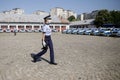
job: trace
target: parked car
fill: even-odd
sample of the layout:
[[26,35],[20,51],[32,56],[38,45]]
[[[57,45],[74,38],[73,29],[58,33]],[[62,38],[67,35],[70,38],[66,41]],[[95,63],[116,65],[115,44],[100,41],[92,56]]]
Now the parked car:
[[73,29],[68,29],[66,32],[66,34],[71,34],[72,30]]
[[78,30],[79,29],[73,29],[71,33],[72,34],[77,34]]
[[3,32],[3,29],[0,29],[0,32]]
[[52,32],[58,32],[58,30],[56,29],[52,29]]
[[120,37],[120,29],[116,34],[117,37]]
[[112,35],[111,31],[109,30],[105,31],[103,33],[104,36],[108,36],[108,37]]
[[92,29],[88,29],[86,30],[85,30],[84,34],[87,35],[91,35],[93,30]]
[[30,32],[29,33],[33,32],[32,29],[27,29],[26,32]]
[[100,31],[97,29],[93,30],[93,33],[92,34],[96,36],[99,36],[100,35]]
[[66,34],[73,34],[73,31],[77,29],[75,28],[71,28],[67,30]]
[[117,34],[120,30],[120,28],[114,28],[111,30],[112,36],[117,36]]
[[108,36],[108,37],[112,35],[111,29],[112,30],[111,28],[106,28],[103,32],[103,36]]
[[62,31],[63,35],[65,33],[66,35],[67,30],[68,29]]
[[85,29],[82,29],[78,30],[77,34],[83,35],[85,31]]
[[39,32],[43,32],[43,29],[39,29]]
[[99,28],[99,30],[100,36],[104,36],[104,31],[106,31],[106,28]]
[[24,30],[26,29],[20,29],[19,32],[23,32],[22,33],[27,31]]
[[34,32],[40,32],[39,29],[35,29]]
[[4,31],[8,33],[12,31],[10,29],[6,29],[6,30]]

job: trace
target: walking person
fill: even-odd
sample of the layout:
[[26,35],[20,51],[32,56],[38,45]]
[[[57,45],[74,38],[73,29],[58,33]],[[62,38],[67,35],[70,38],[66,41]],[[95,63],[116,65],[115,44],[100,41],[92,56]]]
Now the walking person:
[[33,57],[33,62],[41,61],[41,58],[40,57],[46,53],[48,49],[49,46],[50,52],[50,64],[57,65],[57,63],[55,63],[54,56],[54,50],[52,41],[51,36],[51,29],[49,25],[49,21],[51,20],[50,15],[48,17],[47,15],[44,19],[44,26],[42,28],[42,44],[43,46],[42,51],[36,54],[31,54],[32,59]]
[[14,36],[16,36],[17,29],[16,28],[15,26],[13,32],[14,32]]

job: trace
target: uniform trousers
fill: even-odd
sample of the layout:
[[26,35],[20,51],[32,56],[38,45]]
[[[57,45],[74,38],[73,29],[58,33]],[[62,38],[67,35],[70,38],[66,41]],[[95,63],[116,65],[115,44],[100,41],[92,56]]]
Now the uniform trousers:
[[47,52],[49,46],[50,52],[50,62],[54,63],[55,62],[54,59],[54,53],[53,44],[51,38],[51,36],[45,36],[45,41],[47,45],[45,50],[44,48],[40,53],[39,51],[38,55],[37,53],[35,57],[38,58],[39,58],[44,54]]

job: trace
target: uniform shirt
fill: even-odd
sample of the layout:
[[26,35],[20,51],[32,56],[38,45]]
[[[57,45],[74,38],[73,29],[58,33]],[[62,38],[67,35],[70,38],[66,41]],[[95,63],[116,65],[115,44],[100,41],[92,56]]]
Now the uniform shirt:
[[51,34],[51,29],[48,24],[45,24],[42,29],[42,32],[44,32],[46,36],[50,36]]

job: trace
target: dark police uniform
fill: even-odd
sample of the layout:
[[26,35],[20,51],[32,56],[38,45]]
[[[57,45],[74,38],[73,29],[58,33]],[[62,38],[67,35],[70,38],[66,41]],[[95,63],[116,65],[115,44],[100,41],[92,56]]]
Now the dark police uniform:
[[[32,54],[32,56],[34,60],[34,62],[35,62],[39,61],[41,56],[47,52],[49,46],[50,52],[50,64],[58,65],[57,64],[56,62],[55,64],[54,56],[54,52],[53,43],[51,37],[51,29],[49,25],[50,24],[45,23],[43,27],[42,28],[42,32],[43,32],[45,36],[45,40],[46,46],[43,46],[42,50],[43,48],[43,50],[37,54],[33,56]],[[43,19],[45,19],[51,17],[49,16],[48,16]]]

